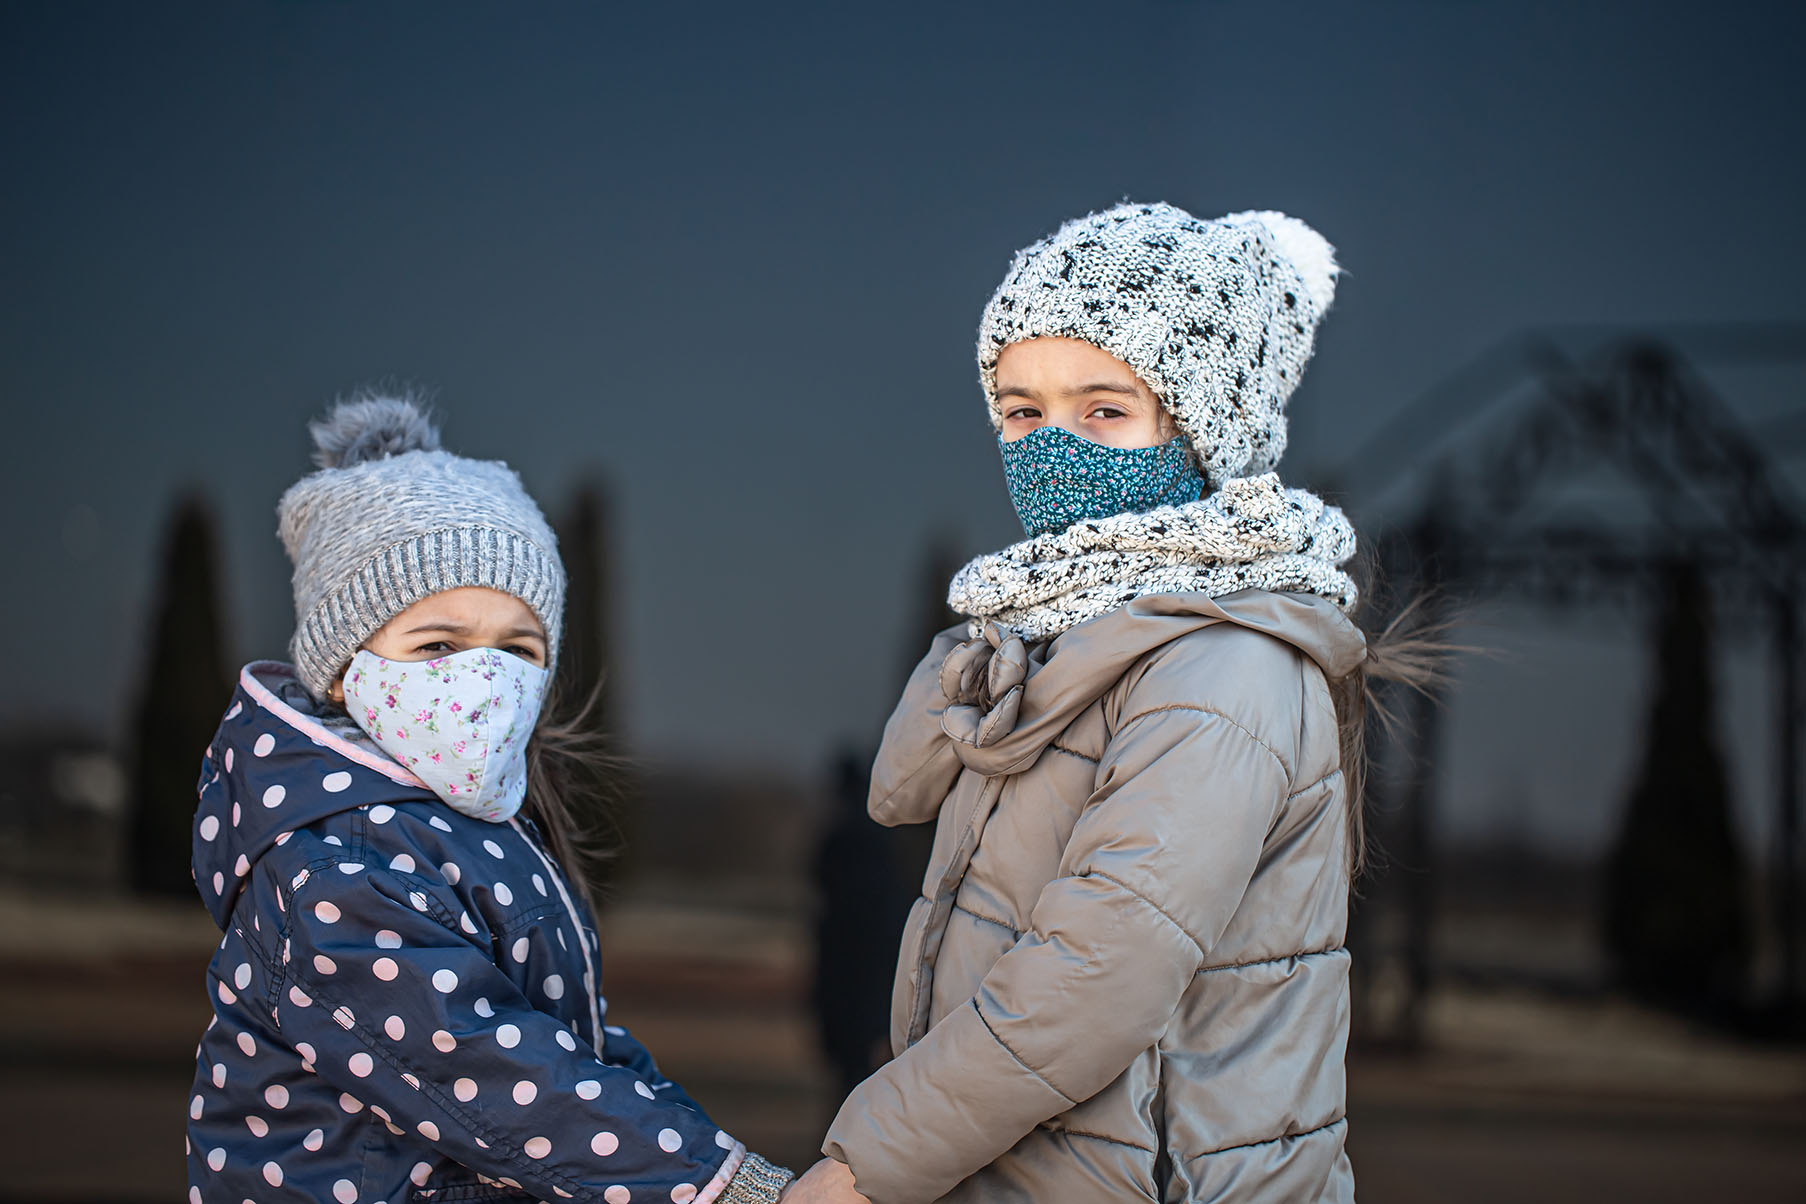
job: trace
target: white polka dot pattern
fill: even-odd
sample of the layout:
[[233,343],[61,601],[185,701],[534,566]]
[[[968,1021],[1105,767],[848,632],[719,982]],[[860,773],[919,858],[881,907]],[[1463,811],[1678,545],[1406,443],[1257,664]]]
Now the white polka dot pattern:
[[[455,816],[436,799],[346,761],[331,737],[287,728],[261,703],[226,723],[207,756],[227,773],[204,776],[195,827],[196,879],[223,932],[208,974],[218,1016],[202,1038],[187,1109],[191,1197],[232,1201],[283,1197],[394,1204],[435,1186],[440,1146],[494,1184],[518,1183],[536,1199],[571,1198],[556,1180],[536,1182],[530,1168],[598,1158],[617,1158],[622,1179],[611,1199],[693,1201],[719,1169],[722,1151],[709,1144],[717,1130],[659,1081],[646,1054],[617,1026],[610,1026],[608,1067],[592,1051],[604,1002],[592,997],[589,929],[571,909],[568,886],[522,824]],[[390,1139],[421,1154],[392,1160],[394,1182],[374,1181],[363,1151]],[[476,1117],[501,1130],[471,1131]]]

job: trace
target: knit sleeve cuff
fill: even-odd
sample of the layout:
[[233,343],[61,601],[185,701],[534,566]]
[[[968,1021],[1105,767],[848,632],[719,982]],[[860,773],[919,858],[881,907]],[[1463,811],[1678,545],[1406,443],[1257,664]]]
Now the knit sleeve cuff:
[[773,1164],[749,1150],[717,1199],[717,1204],[776,1204],[782,1191],[795,1176],[790,1170]]

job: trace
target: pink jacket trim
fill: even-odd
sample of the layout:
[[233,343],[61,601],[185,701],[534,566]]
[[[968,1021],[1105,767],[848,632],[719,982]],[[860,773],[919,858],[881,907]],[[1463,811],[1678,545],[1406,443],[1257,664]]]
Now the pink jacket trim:
[[283,662],[260,661],[247,664],[240,672],[240,685],[260,706],[319,745],[326,747],[354,762],[381,773],[401,785],[429,789],[418,777],[386,755],[365,750],[335,734],[317,721],[300,713],[282,701],[256,678],[257,673],[296,678],[293,667]]
[[694,1198],[694,1204],[710,1204],[719,1197],[733,1177],[746,1154],[746,1145],[737,1141],[716,1176]]

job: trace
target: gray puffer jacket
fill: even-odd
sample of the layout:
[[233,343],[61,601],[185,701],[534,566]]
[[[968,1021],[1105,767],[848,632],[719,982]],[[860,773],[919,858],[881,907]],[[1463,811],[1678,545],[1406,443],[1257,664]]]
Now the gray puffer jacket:
[[938,636],[888,723],[874,772],[869,810],[883,824],[939,820],[932,860],[903,937],[893,1005],[893,1059],[842,1105],[823,1150],[847,1163],[874,1204],[936,1201],[1352,1201],[1354,1180],[1344,1149],[1344,1054],[1348,1029],[1347,804],[1328,678],[1345,675],[1365,658],[1363,634],[1329,602],[1307,595],[1249,590],[1213,599],[1201,594],[1146,596],[1032,648],[997,634],[965,643],[963,625]]

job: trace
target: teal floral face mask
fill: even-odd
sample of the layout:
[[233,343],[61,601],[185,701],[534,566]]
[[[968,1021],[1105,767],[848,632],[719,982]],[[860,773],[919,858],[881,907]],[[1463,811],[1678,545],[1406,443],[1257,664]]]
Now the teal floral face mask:
[[999,441],[1007,487],[1028,537],[1061,531],[1081,521],[1195,501],[1203,495],[1205,483],[1182,437],[1149,448],[1119,448],[1098,444],[1053,425],[1046,425],[1013,442]]

